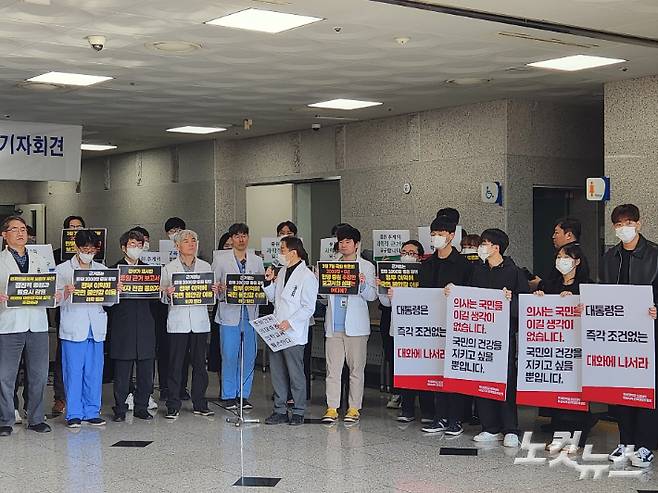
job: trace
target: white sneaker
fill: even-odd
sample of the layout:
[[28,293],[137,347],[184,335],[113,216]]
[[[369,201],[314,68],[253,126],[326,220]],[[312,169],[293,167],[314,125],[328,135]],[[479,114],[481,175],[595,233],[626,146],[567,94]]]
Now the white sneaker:
[[626,446],[622,444],[618,444],[618,446],[608,455],[608,459],[613,462],[617,462],[622,461],[625,459],[626,450]]
[[641,447],[638,451],[634,452],[631,458],[631,464],[635,467],[646,468],[650,466],[654,459],[654,455],[651,451],[644,447]]
[[148,408],[149,410],[153,410],[158,409],[158,405],[156,401],[151,397],[153,396],[149,396]]
[[512,448],[515,447],[520,447],[520,443],[519,439],[517,435],[513,433],[509,433],[504,436],[503,446]]
[[401,407],[401,399],[399,395],[393,394],[392,394],[389,400],[386,405],[387,410],[388,409],[400,409]]
[[490,442],[501,441],[505,438],[502,433],[493,434],[488,432],[484,432],[484,431],[473,437],[473,441],[478,442]]
[[132,393],[129,393],[127,397],[125,403],[128,407],[129,412],[134,410],[134,398]]
[[23,421],[22,418],[20,411],[17,409],[15,409],[15,424],[22,424]]

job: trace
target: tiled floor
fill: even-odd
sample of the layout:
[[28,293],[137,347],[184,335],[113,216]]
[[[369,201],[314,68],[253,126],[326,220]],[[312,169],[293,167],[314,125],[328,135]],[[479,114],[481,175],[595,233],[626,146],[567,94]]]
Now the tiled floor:
[[[213,405],[217,416],[206,418],[192,415],[189,403],[185,403],[180,417],[175,423],[165,420],[161,411],[153,422],[134,421],[130,415],[127,422],[119,424],[110,422],[102,429],[84,427],[76,433],[66,429],[61,418],[50,420],[54,432],[40,436],[17,425],[12,437],[0,439],[0,493],[60,492],[212,492],[233,491],[338,493],[345,492],[508,492],[523,491],[634,492],[638,490],[658,490],[658,480],[651,469],[638,478],[609,478],[579,480],[579,471],[564,465],[514,465],[514,457],[525,457],[528,452],[496,446],[478,447],[478,456],[439,456],[439,447],[474,447],[471,437],[480,430],[470,426],[462,437],[423,436],[418,422],[400,427],[393,419],[397,412],[385,409],[386,395],[368,390],[361,423],[348,427],[341,423],[333,425],[307,424],[301,427],[253,425],[237,428],[224,419],[230,415]],[[271,412],[269,376],[256,371],[253,416],[263,419]],[[590,440],[596,453],[608,452],[617,443],[616,427],[601,422],[595,429]],[[231,487],[243,475],[282,478],[275,488]],[[323,411],[323,381],[314,381],[314,397],[308,417],[319,417]],[[539,430],[534,409],[522,409],[522,428]],[[145,448],[114,448],[110,446],[120,440],[145,440],[154,442]],[[111,414],[111,386],[105,386],[104,415]],[[217,392],[217,376],[211,378],[209,395]],[[549,438],[535,431],[536,442]],[[595,463],[606,467],[606,461]],[[538,456],[549,457],[542,451]]]

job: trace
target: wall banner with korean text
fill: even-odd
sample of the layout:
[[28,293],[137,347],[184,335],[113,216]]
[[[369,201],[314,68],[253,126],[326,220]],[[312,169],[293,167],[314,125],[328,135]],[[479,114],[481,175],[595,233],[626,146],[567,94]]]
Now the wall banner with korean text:
[[74,269],[73,282],[75,289],[71,299],[72,304],[94,304],[119,303],[118,283],[119,281],[119,269],[104,269],[96,270]]
[[227,304],[242,305],[263,305],[267,304],[268,300],[263,288],[264,287],[265,277],[263,274],[226,274],[225,282],[226,286],[225,299]]
[[338,261],[320,261],[318,264],[319,290],[319,294],[328,295],[354,295],[358,294],[359,288],[359,266],[358,262]]
[[581,285],[581,301],[584,305],[582,318],[583,380],[583,398],[589,401],[634,407],[655,408],[655,325],[648,312],[650,307],[654,304],[651,286],[614,285]]
[[446,350],[444,374],[444,389],[449,392],[453,392],[500,401],[506,400],[508,364],[510,313],[510,302],[506,300],[502,290],[453,286],[447,301],[447,315]]
[[405,263],[401,262],[383,262],[377,262],[377,273],[380,281],[379,290],[380,294],[385,294],[389,288],[409,287],[415,288],[419,287],[420,262],[414,262]]
[[270,314],[250,321],[255,330],[273,352],[276,352],[293,346],[297,344],[285,331],[281,331],[278,327],[278,322],[274,315]]
[[398,388],[437,391],[442,391],[446,333],[446,297],[442,288],[397,288],[393,290],[391,321],[391,327],[394,338],[394,386]]
[[161,266],[145,265],[119,265],[120,277],[120,281],[123,289],[120,295],[120,299],[160,299],[160,288]]
[[5,292],[9,298],[6,303],[7,308],[39,307],[52,308],[55,306],[56,273],[28,273],[26,274],[9,274],[7,280],[7,284]]
[[524,405],[587,411],[589,406],[582,398],[582,371],[581,320],[577,308],[580,301],[580,296],[562,296],[556,295],[537,296],[530,294],[520,294],[519,299],[519,340],[517,389],[516,400],[518,404]]
[[410,230],[373,230],[373,256],[375,261],[384,259],[399,260],[401,245],[410,239]]
[[81,126],[24,122],[5,121],[0,123],[0,180],[59,181],[78,182],[80,178],[81,156]]

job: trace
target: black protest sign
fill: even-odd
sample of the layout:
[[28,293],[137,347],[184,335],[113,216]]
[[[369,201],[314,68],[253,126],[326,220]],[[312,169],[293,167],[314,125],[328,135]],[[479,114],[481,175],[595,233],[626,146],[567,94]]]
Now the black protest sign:
[[380,293],[386,293],[389,288],[404,287],[410,287],[415,288],[419,287],[419,283],[420,263],[416,262],[383,262],[377,262],[378,277],[380,281]]
[[215,295],[212,290],[212,286],[214,283],[214,272],[190,272],[188,273],[176,273],[172,274],[172,284],[175,290],[172,296],[172,305],[177,306],[212,305],[215,303]]
[[319,294],[330,295],[357,295],[359,291],[359,266],[358,262],[336,261],[320,261],[318,264],[319,286]]
[[261,274],[226,274],[226,291],[225,298],[227,304],[244,305],[260,305],[267,304],[267,298],[263,288],[265,280],[265,276]]
[[119,265],[120,281],[122,284],[122,291],[120,294],[120,299],[159,299],[160,295],[160,288],[161,266],[147,265]]
[[[62,229],[61,246],[61,260],[62,262],[73,258],[77,252],[75,242],[75,236],[80,229]],[[105,247],[106,243],[107,229],[103,228],[91,228],[88,230],[95,232],[99,238],[99,248],[94,258],[95,261],[103,262],[105,258]]]
[[39,273],[31,274],[9,274],[7,284],[6,293],[8,297],[7,308],[36,307],[42,307],[51,308],[55,306],[56,277],[56,273]]
[[73,283],[75,288],[71,302],[75,304],[94,304],[115,303],[119,302],[118,286],[119,278],[119,269],[100,269],[96,270],[78,269],[74,269]]

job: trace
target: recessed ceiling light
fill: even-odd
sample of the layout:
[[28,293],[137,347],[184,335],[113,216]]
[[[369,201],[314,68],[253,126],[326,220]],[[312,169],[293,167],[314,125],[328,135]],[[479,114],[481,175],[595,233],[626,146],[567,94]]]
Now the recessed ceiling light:
[[249,8],[226,16],[207,21],[206,24],[270,33],[278,33],[323,20],[322,18],[306,16],[253,8]]
[[328,101],[320,102],[308,105],[309,107],[330,109],[351,110],[365,108],[384,104],[380,102],[365,101],[348,99],[335,99]]
[[99,76],[81,74],[58,72],[49,72],[26,80],[29,82],[35,82],[63,85],[84,86],[88,86],[113,79],[113,77]]
[[159,42],[147,43],[145,47],[156,49],[156,50],[168,53],[187,53],[195,51],[203,47],[198,43],[183,41],[157,41]]
[[539,68],[543,68],[564,71],[575,71],[610,65],[626,62],[628,60],[603,57],[584,55],[575,55],[543,61],[535,62],[527,64],[529,66]]
[[453,79],[446,80],[447,85],[448,84],[460,86],[468,86],[481,85],[486,84],[491,82],[491,79],[483,78],[459,78]]
[[195,134],[208,134],[226,131],[228,129],[220,127],[212,127],[190,126],[184,126],[180,127],[172,128],[165,130],[168,132],[182,133]]
[[103,151],[115,149],[118,147],[114,145],[87,144],[81,144],[81,150],[88,151]]

